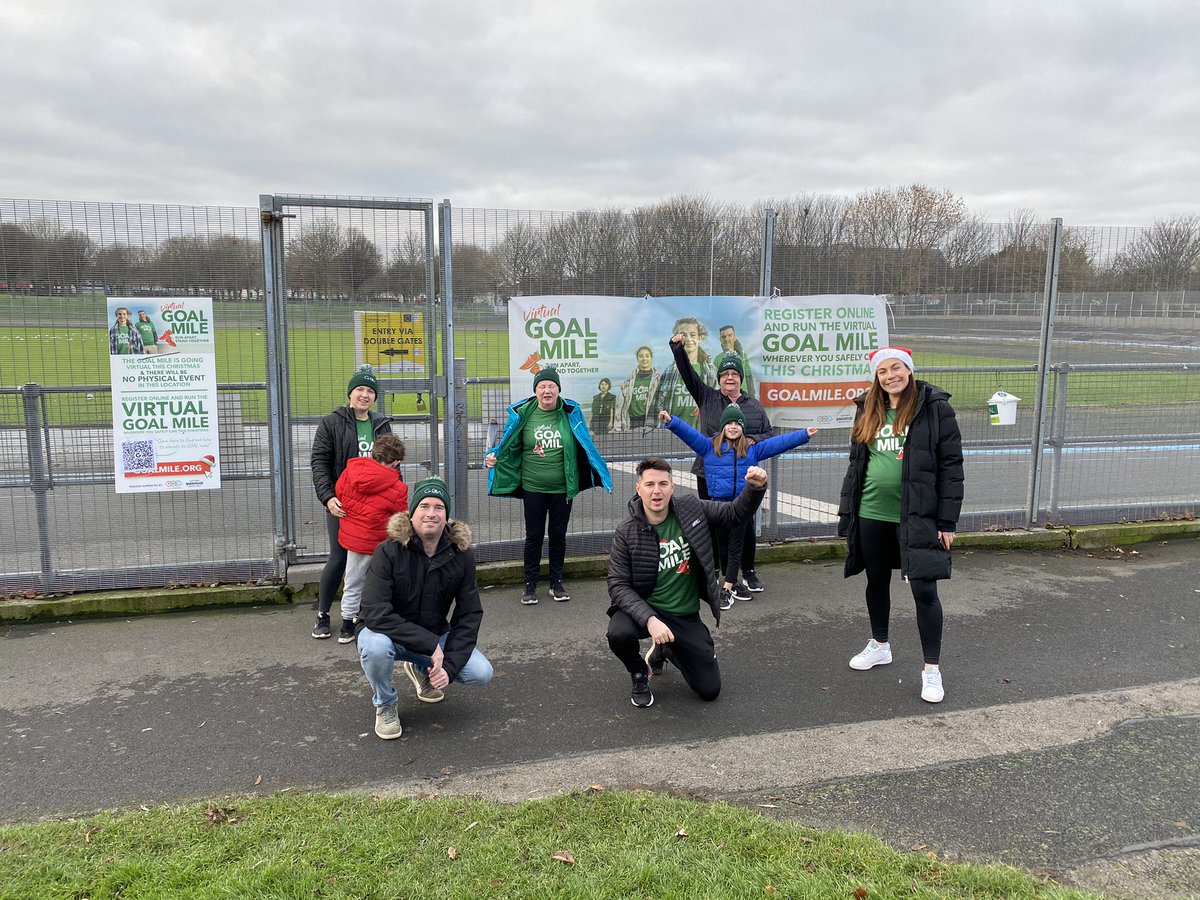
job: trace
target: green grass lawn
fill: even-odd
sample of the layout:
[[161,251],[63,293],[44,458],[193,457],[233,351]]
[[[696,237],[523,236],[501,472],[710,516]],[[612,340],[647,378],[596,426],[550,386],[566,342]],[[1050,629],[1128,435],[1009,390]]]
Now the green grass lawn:
[[1095,895],[1063,887],[1007,866],[952,863],[923,845],[902,853],[867,835],[817,831],[770,819],[744,808],[676,799],[648,793],[598,791],[512,805],[461,799],[381,799],[362,795],[286,794],[96,816],[84,819],[0,828],[0,898],[262,897],[581,898],[890,898],[1089,898]]
[[[37,302],[24,309],[15,301],[1,304],[0,327],[0,386],[13,387],[32,381],[47,386],[109,384],[108,343],[102,300],[88,305],[93,319],[89,325],[73,321],[66,313],[56,318],[51,307],[73,304],[72,315],[78,313],[81,299],[28,298]],[[343,384],[354,368],[354,349],[348,309],[300,305],[289,320],[291,411],[296,416],[322,416],[342,401]],[[1075,373],[1070,376],[1069,405],[1134,405],[1200,401],[1200,378],[1176,373]],[[264,382],[266,375],[265,339],[261,322],[246,317],[248,310],[261,315],[259,304],[217,304],[217,369],[219,382]],[[1031,405],[1036,397],[1036,376],[1032,373],[949,373],[929,377],[953,394],[955,406],[982,408],[994,391],[1001,387]],[[467,359],[469,377],[495,377],[508,375],[508,337],[502,330],[456,329],[456,352]],[[112,422],[109,395],[97,393],[90,401],[82,393],[57,396],[48,403],[51,424],[105,424]],[[1013,361],[965,354],[921,353],[921,368],[940,366],[973,367],[1009,367]],[[247,421],[265,421],[266,393],[246,392],[243,396],[243,413]],[[398,414],[418,413],[416,392],[388,395],[388,412]],[[15,397],[0,397],[0,425],[17,425],[23,420]],[[468,387],[468,412],[476,417],[481,409],[481,387]],[[42,324],[19,324],[18,313]]]

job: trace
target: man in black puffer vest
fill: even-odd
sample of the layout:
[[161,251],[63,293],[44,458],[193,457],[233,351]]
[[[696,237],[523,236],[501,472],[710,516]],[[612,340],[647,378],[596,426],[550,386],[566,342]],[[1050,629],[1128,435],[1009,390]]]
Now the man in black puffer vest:
[[[679,668],[687,685],[704,701],[716,700],[722,686],[712,636],[699,614],[701,600],[709,605],[716,623],[720,625],[719,591],[709,526],[726,527],[751,518],[763,499],[768,474],[760,467],[750,467],[746,473],[746,486],[734,503],[703,500],[690,494],[674,498],[670,465],[663,459],[644,459],[637,467],[637,496],[629,502],[630,518],[618,526],[614,534],[608,580],[610,599],[608,645],[632,676],[632,705],[646,708],[654,703],[648,676],[660,673],[666,660]],[[642,658],[639,640],[651,637],[651,651]]]

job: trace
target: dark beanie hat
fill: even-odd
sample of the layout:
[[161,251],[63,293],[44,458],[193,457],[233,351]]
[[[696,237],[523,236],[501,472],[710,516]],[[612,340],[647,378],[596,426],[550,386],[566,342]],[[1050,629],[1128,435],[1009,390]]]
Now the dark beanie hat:
[[442,500],[446,508],[447,516],[449,516],[451,507],[448,487],[444,481],[435,477],[431,477],[417,483],[413,489],[410,501],[410,518],[423,498],[434,497]]
[[378,380],[372,368],[369,364],[363,364],[354,374],[349,380],[347,388],[347,397],[356,387],[363,386],[368,387],[378,395]]
[[727,405],[722,413],[719,424],[719,430],[723,430],[726,425],[732,422],[736,422],[744,428],[746,423],[745,417],[737,403],[731,403]]
[[728,370],[734,370],[744,380],[745,375],[741,359],[737,353],[731,352],[727,352],[718,358],[717,363],[718,376]]
[[561,389],[561,383],[559,375],[557,371],[554,367],[546,367],[539,370],[533,377],[533,387],[535,391],[540,382],[548,380],[553,382]]

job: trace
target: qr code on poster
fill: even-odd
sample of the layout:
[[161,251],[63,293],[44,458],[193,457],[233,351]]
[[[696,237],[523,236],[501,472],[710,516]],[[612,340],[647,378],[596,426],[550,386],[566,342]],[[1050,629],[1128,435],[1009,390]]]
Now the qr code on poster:
[[121,442],[122,471],[128,473],[151,473],[157,471],[156,446],[154,440],[129,440]]

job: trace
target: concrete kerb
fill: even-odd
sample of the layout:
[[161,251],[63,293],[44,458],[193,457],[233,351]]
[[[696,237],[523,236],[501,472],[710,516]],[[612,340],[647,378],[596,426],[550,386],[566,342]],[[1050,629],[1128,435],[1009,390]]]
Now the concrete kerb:
[[[289,569],[289,584],[264,586],[244,585],[106,592],[28,599],[0,599],[0,624],[95,615],[136,615],[204,607],[279,605],[314,601],[321,565],[305,565]],[[1184,520],[1007,531],[959,533],[955,548],[977,550],[1034,550],[1093,549],[1200,536],[1200,520]],[[843,541],[799,540],[761,546],[757,552],[760,563],[797,562],[844,558],[847,550]],[[477,571],[480,586],[521,584],[523,574],[520,560],[482,564]],[[608,571],[608,555],[569,558],[564,572],[568,578],[604,578]]]

